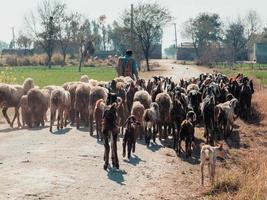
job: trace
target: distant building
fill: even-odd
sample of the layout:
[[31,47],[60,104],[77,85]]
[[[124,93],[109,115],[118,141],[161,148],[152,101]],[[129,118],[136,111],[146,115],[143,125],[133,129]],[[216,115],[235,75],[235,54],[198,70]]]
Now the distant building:
[[260,64],[266,64],[267,62],[267,43],[265,42],[262,43],[255,43],[254,46],[253,52],[251,58],[252,58],[254,62],[255,61]]
[[177,60],[186,60],[191,61],[195,60],[197,56],[196,53],[195,49],[192,43],[181,43],[181,44],[177,49]]

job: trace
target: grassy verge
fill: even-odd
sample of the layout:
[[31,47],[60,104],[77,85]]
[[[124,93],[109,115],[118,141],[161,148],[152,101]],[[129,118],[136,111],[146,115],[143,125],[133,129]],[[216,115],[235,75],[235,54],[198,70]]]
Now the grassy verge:
[[248,69],[228,70],[229,69],[219,70],[232,77],[239,73],[242,73],[257,80],[255,85],[256,91],[252,99],[252,110],[251,119],[249,122],[245,122],[239,119],[235,122],[236,126],[234,133],[228,138],[226,142],[229,146],[230,159],[228,160],[225,167],[220,167],[217,172],[218,178],[214,186],[210,188],[206,195],[215,199],[262,200],[266,199],[267,195],[267,134],[267,90],[263,87],[259,87],[259,83],[265,86],[267,85],[267,71],[263,70],[252,70]]
[[47,67],[41,66],[37,67],[11,67],[5,68],[7,67],[0,68],[0,74],[6,77],[2,78],[2,82],[7,82],[19,84],[22,84],[26,77],[30,77],[34,79],[36,85],[42,87],[46,85],[61,85],[66,82],[71,81],[78,81],[82,75],[86,74],[92,79],[107,81],[111,80],[115,77],[116,73],[114,68],[110,67],[103,66],[89,67],[82,67],[82,73],[78,72],[78,66],[66,67],[53,67],[49,70]]

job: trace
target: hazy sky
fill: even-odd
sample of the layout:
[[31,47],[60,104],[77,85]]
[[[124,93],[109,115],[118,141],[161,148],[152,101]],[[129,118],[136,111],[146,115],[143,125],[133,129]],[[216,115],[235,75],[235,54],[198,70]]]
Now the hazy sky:
[[[243,16],[251,9],[256,10],[261,16],[263,24],[267,26],[267,0],[155,0],[143,0],[143,2],[157,2],[170,9],[171,14],[175,17],[174,23],[175,21],[177,23],[178,41],[179,43],[183,40],[180,35],[181,25],[190,17],[194,17],[200,12],[214,12],[219,14],[223,20],[234,18],[238,16]],[[30,13],[31,10],[36,10],[38,3],[42,0],[0,0],[1,3],[0,20],[1,29],[0,34],[0,39],[9,42],[12,37],[11,27],[15,27],[16,35],[19,30],[23,30],[24,24],[24,16]],[[74,10],[78,11],[92,19],[104,14],[107,16],[107,21],[110,22],[117,18],[124,9],[130,7],[131,3],[135,4],[141,0],[61,0],[66,3],[69,10]],[[174,29],[172,24],[168,24],[164,29],[163,46],[165,47],[174,43]]]

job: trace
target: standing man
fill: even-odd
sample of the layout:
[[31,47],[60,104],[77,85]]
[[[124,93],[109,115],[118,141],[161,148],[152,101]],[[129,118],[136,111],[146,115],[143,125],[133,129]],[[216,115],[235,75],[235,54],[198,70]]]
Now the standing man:
[[139,79],[138,74],[138,69],[137,64],[133,57],[132,58],[133,51],[130,49],[129,48],[126,52],[125,56],[119,58],[118,63],[117,70],[118,76],[128,76],[132,78],[133,80],[137,80]]

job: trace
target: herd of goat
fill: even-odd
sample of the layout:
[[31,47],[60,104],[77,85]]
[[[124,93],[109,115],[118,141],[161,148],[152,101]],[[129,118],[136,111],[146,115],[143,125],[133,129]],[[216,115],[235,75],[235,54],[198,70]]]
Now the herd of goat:
[[[41,89],[34,85],[34,81],[30,78],[26,79],[23,85],[0,84],[0,105],[2,109],[3,115],[12,128],[16,119],[19,127],[29,127],[44,126],[48,109],[50,108],[50,131],[52,132],[53,123],[57,119],[57,129],[62,129],[69,123],[79,129],[81,125],[89,128],[90,135],[93,135],[94,123],[98,140],[104,140],[105,151],[104,156],[104,169],[108,169],[110,148],[109,141],[111,137],[112,166],[119,168],[119,163],[117,153],[117,138],[120,132],[123,136],[123,154],[125,158],[127,146],[127,157],[130,158],[131,152],[135,152],[135,144],[137,139],[145,139],[145,143],[149,146],[152,139],[155,144],[157,135],[160,140],[172,140],[173,147],[180,155],[181,151],[181,142],[185,140],[185,151],[186,157],[191,156],[192,145],[194,141],[194,130],[196,124],[204,124],[204,136],[208,145],[203,146],[200,157],[202,166],[208,159],[211,166],[211,177],[213,171],[214,155],[216,161],[216,152],[222,149],[222,147],[213,147],[216,140],[228,137],[232,131],[234,121],[238,116],[245,119],[249,116],[252,96],[254,92],[252,81],[240,74],[234,78],[230,78],[223,74],[202,74],[198,77],[187,80],[182,79],[177,83],[168,77],[156,76],[147,81],[141,79],[134,81],[129,77],[119,77],[109,82],[101,82],[91,79],[84,74],[78,82],[68,82],[60,86],[49,85]],[[6,111],[11,107],[15,107],[15,115],[11,122]],[[20,115],[22,119],[21,125]]]

